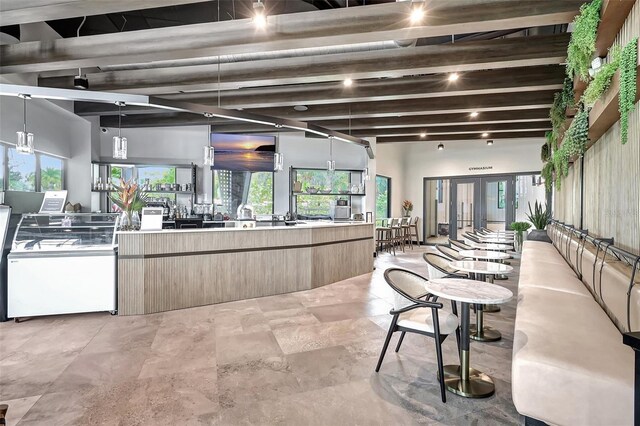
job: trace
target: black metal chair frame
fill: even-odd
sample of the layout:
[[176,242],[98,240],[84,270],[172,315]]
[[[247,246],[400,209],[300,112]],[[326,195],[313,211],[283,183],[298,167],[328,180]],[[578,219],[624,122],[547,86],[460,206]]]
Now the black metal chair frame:
[[436,245],[436,249],[444,256],[451,259],[452,260],[461,260],[465,259],[456,252],[456,257],[453,256],[447,253],[443,250],[443,248],[447,248],[452,250],[455,251],[455,250],[448,246],[437,244]]
[[[416,298],[406,293],[393,284],[392,280],[389,276],[389,272],[398,271],[407,273],[426,281],[424,277],[411,271],[398,268],[390,268],[385,271],[384,277],[388,285],[395,291],[414,304],[396,310],[392,309],[389,313],[393,316],[375,371],[379,372],[385,355],[392,336],[396,331],[400,331],[401,335],[395,350],[396,354],[399,351],[404,338],[407,332],[419,334],[434,338],[436,345],[436,352],[438,368],[438,379],[440,384],[441,396],[442,401],[446,404],[446,391],[444,379],[444,372],[442,350],[442,344],[449,334],[441,335],[440,328],[438,310],[443,308],[443,304],[437,301],[436,297],[426,292]],[[432,312],[432,317],[434,332],[432,333],[400,326],[397,324],[400,314],[408,312],[418,308],[430,308]],[[456,337],[459,349],[460,345],[460,329],[456,327]],[[452,300],[452,313],[457,316],[457,304]]]
[[450,239],[448,240],[451,247],[456,247],[462,250],[472,250],[473,248],[472,246],[468,246],[468,245],[462,242],[455,240]]
[[433,253],[423,253],[423,259],[431,266],[440,272],[446,275],[444,278],[452,278],[469,279],[469,276],[462,273],[455,273],[461,271],[457,271],[453,273],[441,268],[437,265],[434,264],[428,260],[428,255],[436,256],[448,261],[451,260],[439,254]]

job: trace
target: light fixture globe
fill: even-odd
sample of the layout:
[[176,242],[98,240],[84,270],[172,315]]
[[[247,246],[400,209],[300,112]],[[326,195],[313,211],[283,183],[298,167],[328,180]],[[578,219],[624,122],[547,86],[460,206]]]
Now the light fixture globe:
[[215,162],[215,151],[214,147],[210,146],[204,146],[203,149],[203,162],[204,166],[214,166]]
[[15,133],[17,133],[18,139],[16,146],[16,152],[23,154],[34,154],[34,137],[33,133],[23,131],[19,131]]
[[412,9],[410,15],[410,21],[412,25],[414,25],[421,24],[424,18],[425,14],[425,12],[422,6],[423,5],[415,5]]
[[437,149],[441,151],[444,150],[445,146],[444,148],[444,144],[440,143],[437,147]]
[[126,160],[127,158],[127,137],[115,136],[113,138],[113,159]]
[[259,29],[265,29],[267,25],[267,16],[264,4],[259,0],[254,2],[253,3],[253,9],[254,15],[252,20],[255,26]]
[[274,171],[276,172],[280,172],[284,170],[284,155],[281,153],[276,152],[274,155]]

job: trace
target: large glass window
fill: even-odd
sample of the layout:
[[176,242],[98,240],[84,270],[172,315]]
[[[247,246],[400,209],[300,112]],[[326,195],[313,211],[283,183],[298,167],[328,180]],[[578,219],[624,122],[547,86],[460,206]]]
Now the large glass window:
[[158,191],[157,185],[170,184],[176,183],[176,167],[158,166],[146,166],[137,168],[138,182],[141,188],[148,187],[147,198],[151,200],[165,201],[176,201],[176,194]]
[[35,191],[36,185],[36,155],[27,155],[18,153],[15,148],[9,148],[8,153],[8,190],[15,191]]
[[387,177],[377,175],[376,178],[376,219],[379,220],[391,217],[391,179]]
[[40,155],[40,173],[41,191],[54,190],[63,190],[63,161],[62,159],[45,155]]
[[296,204],[294,208],[297,214],[309,218],[330,218],[333,214],[334,207],[339,199],[347,200],[348,203],[351,204],[350,196],[347,194],[359,192],[353,186],[353,182],[360,182],[361,176],[352,176],[353,172],[341,170],[330,173],[325,170],[303,169],[297,169],[295,176],[296,181],[300,182],[301,190],[295,197]]
[[5,175],[5,147],[4,145],[0,145],[0,191],[3,191],[5,187]]
[[259,215],[269,215],[273,214],[273,172],[259,172],[214,170],[213,197],[214,199],[215,211],[228,215],[233,218],[236,216],[237,208],[242,204],[250,204],[254,209],[254,214]]
[[516,221],[528,221],[527,215],[529,212],[529,205],[531,205],[531,209],[533,210],[536,201],[544,206],[546,205],[546,194],[545,187],[540,175],[518,175],[516,178],[516,197],[515,204]]

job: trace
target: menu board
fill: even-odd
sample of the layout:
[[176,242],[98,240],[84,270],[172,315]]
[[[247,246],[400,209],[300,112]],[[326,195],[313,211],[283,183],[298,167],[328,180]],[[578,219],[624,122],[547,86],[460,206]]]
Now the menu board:
[[62,213],[66,202],[67,194],[67,190],[61,191],[46,191],[44,197],[39,213]]
[[142,209],[141,230],[162,230],[163,208],[159,207],[146,207]]

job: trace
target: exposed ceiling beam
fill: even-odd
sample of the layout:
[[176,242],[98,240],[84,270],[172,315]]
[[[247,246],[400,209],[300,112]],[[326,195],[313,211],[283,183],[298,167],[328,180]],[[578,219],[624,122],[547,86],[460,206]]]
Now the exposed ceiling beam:
[[540,138],[544,137],[545,131],[527,131],[523,132],[511,132],[497,133],[484,137],[478,134],[451,134],[426,136],[424,139],[419,136],[400,136],[380,137],[376,139],[376,143],[390,143],[413,142],[433,142],[459,140],[477,140],[527,138]]
[[[566,67],[559,65],[549,65],[511,69],[484,70],[465,73],[454,83],[448,81],[445,75],[439,74],[391,79],[363,80],[346,89],[341,82],[334,82],[300,85],[267,87],[224,91],[220,91],[220,104],[226,108],[251,108],[285,106],[325,104],[422,98],[433,98],[479,94],[523,92],[561,89]],[[217,91],[204,93],[188,93],[163,96],[168,99],[183,100],[207,104],[217,104]]]
[[[399,77],[422,74],[474,71],[478,70],[560,64],[565,60],[569,34],[525,37],[386,50],[311,56],[220,64],[220,89],[235,89],[239,87],[248,87],[340,81],[348,76],[355,80],[388,77]],[[125,91],[129,93],[150,94],[176,93],[182,90],[217,90],[218,65],[199,65],[195,66],[142,70],[117,71],[89,74],[90,87],[94,90]],[[39,85],[64,88],[73,87],[73,76],[63,77],[39,78]]]
[[[450,113],[426,115],[411,115],[400,117],[395,116],[374,118],[319,120],[313,121],[314,124],[333,129],[343,129],[348,133],[349,129],[353,130],[364,129],[400,129],[404,127],[433,126],[460,126],[480,124],[487,125],[491,124],[537,122],[547,122],[549,118],[549,108],[512,111],[508,110],[482,112],[475,118],[470,117],[469,113]],[[207,119],[197,114],[178,113],[132,114],[128,112],[126,116],[122,117],[122,128],[200,125],[204,125],[209,123]],[[270,132],[273,128],[248,124],[230,123],[213,119],[210,124],[214,124],[216,131],[226,133],[247,133]],[[116,127],[118,123],[117,115],[106,115],[101,117],[101,127]]]
[[[419,135],[424,132],[429,135],[458,134],[476,134],[489,133],[489,134],[520,131],[542,131],[551,130],[552,127],[550,121],[542,121],[540,122],[529,122],[498,124],[476,124],[461,126],[445,125],[447,126],[430,126],[378,129],[354,130],[350,134],[354,136],[363,137],[396,136],[402,136]],[[348,130],[342,128],[342,131],[348,133]]]
[[87,16],[153,8],[203,2],[209,0],[1,0],[0,5],[0,26],[11,25]]
[[435,102],[429,99],[416,99],[392,101],[363,102],[350,104],[316,105],[310,107],[307,111],[299,112],[290,107],[283,107],[252,109],[252,112],[285,118],[309,121],[333,119],[339,119],[375,117],[434,114],[441,114],[445,112],[452,112],[468,113],[472,111],[494,111],[498,110],[511,111],[550,107],[553,100],[554,91],[543,91],[539,92],[528,92],[516,95],[510,94],[495,94],[447,97],[440,98]]
[[172,27],[169,32],[165,28],[64,39],[44,42],[39,41],[0,46],[0,73],[21,73],[92,66],[100,66],[188,58],[208,57],[222,55],[295,49],[323,46],[332,46],[393,40],[408,40],[417,38],[558,24],[571,22],[582,2],[577,0],[525,0],[517,2],[494,0],[431,1],[422,25],[411,26],[408,21],[413,2],[401,2],[360,7],[269,16],[267,31],[257,31],[250,19],[246,19]]

